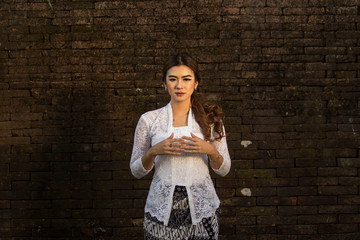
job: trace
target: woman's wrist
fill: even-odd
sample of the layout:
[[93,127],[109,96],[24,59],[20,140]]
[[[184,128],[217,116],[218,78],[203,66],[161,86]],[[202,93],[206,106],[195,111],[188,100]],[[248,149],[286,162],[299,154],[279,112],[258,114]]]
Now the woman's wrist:
[[212,168],[215,169],[219,169],[221,166],[223,162],[223,158],[221,154],[217,151],[216,150],[216,154],[212,154],[214,155],[209,156],[209,162]]
[[221,156],[219,152],[217,151],[215,147],[213,147],[213,149],[210,154],[208,154],[210,161],[210,162],[214,162],[218,161]]
[[147,151],[146,155],[147,154],[149,158],[155,158],[156,157],[156,153],[154,153],[154,148],[152,147]]
[[221,156],[218,152],[218,154],[216,158],[212,158],[210,155],[210,162],[214,163],[220,161],[218,160],[222,157]]
[[145,153],[145,154],[142,158],[142,163],[144,167],[146,170],[150,170],[154,164],[154,160],[156,156],[153,152],[151,148]]

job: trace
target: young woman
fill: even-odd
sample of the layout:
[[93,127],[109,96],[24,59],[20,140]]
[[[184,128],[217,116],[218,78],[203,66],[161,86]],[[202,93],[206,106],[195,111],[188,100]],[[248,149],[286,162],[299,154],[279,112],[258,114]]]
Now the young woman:
[[144,239],[218,239],[218,211],[220,202],[209,174],[209,166],[219,175],[224,176],[229,172],[231,163],[226,141],[225,130],[222,122],[223,114],[219,106],[203,104],[199,101],[195,91],[200,81],[197,62],[186,53],[176,53],[170,57],[163,67],[163,79],[165,87],[169,94],[171,99],[169,104],[162,108],[144,113],[140,118],[135,131],[133,150],[130,163],[132,174],[138,179],[148,174],[155,166],[155,171],[145,206],[144,231]]

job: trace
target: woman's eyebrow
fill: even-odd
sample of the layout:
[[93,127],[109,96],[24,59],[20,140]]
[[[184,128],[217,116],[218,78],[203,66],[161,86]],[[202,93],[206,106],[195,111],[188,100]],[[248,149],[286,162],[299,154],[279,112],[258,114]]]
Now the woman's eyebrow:
[[186,76],[182,76],[182,78],[188,77],[192,77],[192,75],[184,75]]
[[[168,75],[169,78],[173,77],[174,78],[179,78],[177,76],[173,75]],[[182,78],[191,77],[193,76],[191,75],[186,75],[182,76]]]
[[168,75],[169,79],[171,77],[177,78],[177,76],[173,75]]
[[[182,78],[191,77],[193,76],[191,75],[186,75],[182,76]],[[177,78],[177,76],[173,75],[168,75],[168,77],[172,77]]]

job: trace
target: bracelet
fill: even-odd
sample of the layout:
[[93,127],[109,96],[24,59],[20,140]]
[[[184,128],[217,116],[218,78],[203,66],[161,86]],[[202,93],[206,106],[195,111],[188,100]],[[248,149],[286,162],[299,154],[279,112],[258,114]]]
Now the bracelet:
[[211,163],[212,161],[213,163],[218,161],[220,159],[221,155],[219,152],[218,155],[216,159],[215,160],[211,160],[211,157],[209,157]]

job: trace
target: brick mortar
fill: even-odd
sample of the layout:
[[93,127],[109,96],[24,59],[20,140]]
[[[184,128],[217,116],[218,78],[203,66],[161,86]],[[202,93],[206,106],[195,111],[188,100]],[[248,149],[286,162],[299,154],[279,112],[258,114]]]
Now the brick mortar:
[[6,0],[0,5],[0,80],[0,239],[142,239],[143,210],[152,174],[136,181],[131,175],[129,165],[134,129],[141,113],[166,105],[168,99],[161,82],[162,61],[174,51],[188,51],[199,60],[202,77],[199,93],[205,101],[220,103],[226,114],[225,123],[232,162],[231,172],[223,179],[212,173],[217,191],[221,200],[220,239],[359,239],[359,175],[360,93],[359,32],[360,1],[285,0],[203,1],[125,1],[65,2],[53,1],[13,3]]

